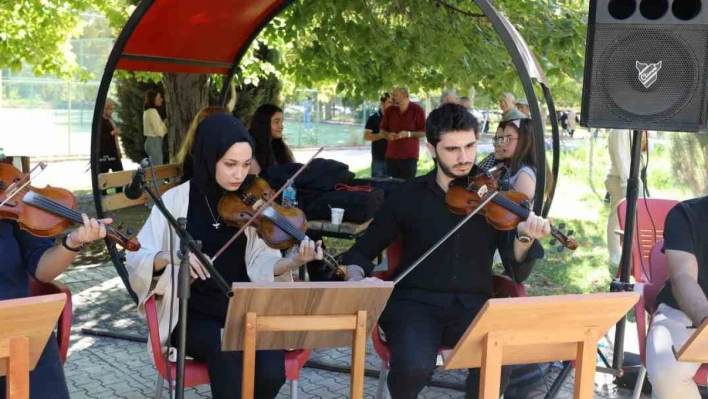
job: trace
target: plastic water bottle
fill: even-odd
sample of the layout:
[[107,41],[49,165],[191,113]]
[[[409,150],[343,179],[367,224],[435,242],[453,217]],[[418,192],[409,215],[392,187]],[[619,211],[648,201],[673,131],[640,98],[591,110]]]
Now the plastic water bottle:
[[296,190],[294,183],[290,185],[283,191],[282,198],[282,205],[284,206],[297,207]]

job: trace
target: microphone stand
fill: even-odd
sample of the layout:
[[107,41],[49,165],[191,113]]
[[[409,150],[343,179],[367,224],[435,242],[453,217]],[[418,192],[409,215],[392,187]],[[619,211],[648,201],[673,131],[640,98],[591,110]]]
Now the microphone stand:
[[140,183],[142,188],[151,198],[158,209],[166,219],[168,223],[175,231],[180,239],[180,253],[179,257],[181,261],[178,276],[178,289],[177,294],[179,301],[179,332],[176,387],[176,398],[183,399],[184,395],[184,372],[185,368],[188,301],[190,294],[189,256],[192,252],[206,269],[224,294],[230,298],[234,295],[229,285],[215,268],[209,258],[201,252],[201,243],[195,240],[186,230],[187,218],[181,217],[176,220],[167,209],[159,196],[148,188],[143,175]]

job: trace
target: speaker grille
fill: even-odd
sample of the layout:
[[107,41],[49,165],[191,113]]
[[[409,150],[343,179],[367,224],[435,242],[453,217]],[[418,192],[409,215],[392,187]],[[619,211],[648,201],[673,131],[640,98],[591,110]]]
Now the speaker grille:
[[583,120],[588,126],[666,130],[696,131],[705,129],[706,99],[706,47],[708,40],[708,30],[705,26],[647,25],[613,25],[597,24],[589,31],[595,34],[587,63],[592,62],[592,72],[585,77],[583,100]]

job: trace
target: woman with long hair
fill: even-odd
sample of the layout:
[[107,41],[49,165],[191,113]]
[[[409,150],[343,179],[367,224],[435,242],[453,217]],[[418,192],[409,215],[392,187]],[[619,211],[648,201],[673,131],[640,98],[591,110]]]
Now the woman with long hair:
[[148,90],[145,95],[143,118],[143,131],[145,138],[144,150],[150,158],[154,166],[163,165],[163,141],[164,137],[167,133],[166,121],[161,119],[160,115],[157,109],[162,105],[163,99],[160,93],[154,90]]
[[258,174],[264,172],[271,166],[292,163],[294,162],[294,157],[292,152],[288,145],[283,140],[284,121],[283,110],[275,105],[271,104],[263,104],[255,112],[251,121],[249,131],[255,142],[255,161],[252,165],[251,173]]
[[[494,158],[497,162],[502,161],[508,170],[509,182],[512,190],[521,192],[527,195],[530,202],[534,201],[538,163],[536,153],[536,140],[532,120],[528,118],[504,121],[500,123],[494,138]],[[546,188],[551,187],[552,177],[548,167],[546,167]]]
[[[218,204],[222,197],[248,186],[253,176],[249,175],[254,144],[244,125],[234,116],[216,113],[206,118],[198,125],[192,150],[194,174],[190,181],[169,190],[163,196],[164,205],[176,217],[186,217],[188,231],[194,239],[201,241],[203,253],[210,258],[238,231],[238,227],[226,225],[218,212]],[[221,351],[221,333],[226,319],[228,300],[211,277],[208,271],[195,257],[191,255],[189,272],[192,278],[187,327],[186,354],[207,365],[213,398],[240,398],[242,375],[242,352]],[[177,306],[170,307],[171,302],[176,302],[176,291],[172,280],[179,261],[175,252],[179,245],[179,238],[170,228],[164,216],[155,207],[137,237],[142,245],[141,250],[125,255],[131,287],[139,297],[138,313],[145,315],[144,303],[155,294],[157,306],[163,348],[178,344],[180,338],[174,333],[169,341],[168,336],[180,322]],[[292,257],[282,258],[280,251],[268,247],[253,226],[249,228],[214,261],[214,267],[229,284],[236,282],[255,282],[292,281],[291,272],[311,260],[322,259],[323,254],[311,240],[303,241]],[[284,354],[283,350],[257,351],[255,371],[255,398],[275,398],[285,381]]]

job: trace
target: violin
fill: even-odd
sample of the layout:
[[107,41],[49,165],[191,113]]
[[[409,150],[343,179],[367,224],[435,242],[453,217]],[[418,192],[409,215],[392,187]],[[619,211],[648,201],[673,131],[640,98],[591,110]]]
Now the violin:
[[[8,219],[16,221],[20,228],[38,237],[50,237],[57,236],[73,224],[83,224],[82,215],[76,211],[77,206],[75,196],[69,190],[48,186],[44,188],[37,188],[30,185],[31,173],[25,174],[21,172],[11,164],[0,163],[0,219]],[[106,224],[106,238],[122,246],[128,251],[136,251],[140,249],[140,244],[135,237],[128,238],[119,231]],[[40,162],[33,170],[40,166],[42,170],[47,166]]]
[[[446,194],[446,202],[450,211],[456,214],[465,215],[471,213],[486,196],[499,189],[497,180],[490,174],[483,173],[477,176],[469,176],[453,179]],[[499,191],[479,213],[485,216],[488,223],[498,230],[507,231],[516,228],[519,223],[526,220],[530,214],[528,197],[524,193],[513,191]],[[562,244],[560,251],[564,247],[574,250],[579,246],[573,235],[572,229],[567,235],[551,225],[551,235]],[[555,246],[555,241],[550,244]]]
[[[305,233],[307,229],[307,221],[303,211],[295,207],[284,207],[272,201],[252,223],[259,235],[269,247],[281,250],[289,248],[309,238]],[[227,225],[240,227],[253,218],[257,211],[267,203],[275,193],[265,180],[254,175],[252,182],[236,191],[223,196],[218,205],[218,212]],[[337,261],[325,251],[323,260],[329,269],[333,271],[336,278],[344,281],[345,273],[340,269]]]

